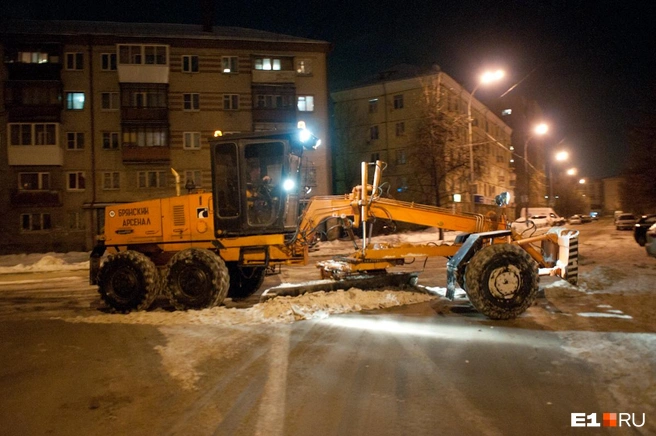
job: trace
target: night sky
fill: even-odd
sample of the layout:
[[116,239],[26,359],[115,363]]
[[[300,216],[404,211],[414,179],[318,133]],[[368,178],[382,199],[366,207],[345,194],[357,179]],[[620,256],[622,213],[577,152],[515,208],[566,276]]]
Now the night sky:
[[[399,63],[426,65],[436,64],[471,91],[479,74],[488,67],[502,67],[508,74],[506,82],[490,88],[479,88],[475,97],[489,103],[515,85],[511,91],[539,101],[551,127],[549,138],[552,144],[562,141],[570,151],[572,162],[583,176],[604,177],[619,175],[627,150],[627,133],[641,112],[656,105],[654,22],[656,15],[656,3],[649,0],[604,1],[560,0],[542,1],[490,0],[304,1],[243,0],[239,1],[215,1],[215,25],[248,27],[332,42],[333,50],[329,56],[329,85],[332,92],[356,84],[381,70]],[[0,10],[3,17],[20,18],[181,23],[201,23],[201,0],[181,1],[147,1],[125,0],[99,1],[3,0]]]

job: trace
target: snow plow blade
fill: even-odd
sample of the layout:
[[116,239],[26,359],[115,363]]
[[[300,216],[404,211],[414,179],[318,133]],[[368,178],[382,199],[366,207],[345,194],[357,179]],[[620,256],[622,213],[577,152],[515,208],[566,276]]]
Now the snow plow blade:
[[418,273],[385,273],[387,274],[363,275],[353,276],[338,280],[328,279],[310,281],[297,284],[283,284],[268,289],[263,292],[260,298],[260,302],[279,296],[297,296],[311,292],[346,290],[352,288],[356,288],[364,290],[389,290],[390,288],[400,290],[412,289],[418,291],[424,292],[417,284]]

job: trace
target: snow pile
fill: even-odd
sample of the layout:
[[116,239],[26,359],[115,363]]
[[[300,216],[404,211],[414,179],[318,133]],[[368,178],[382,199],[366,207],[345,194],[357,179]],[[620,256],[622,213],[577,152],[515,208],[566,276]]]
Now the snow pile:
[[79,270],[84,270],[89,268],[89,252],[83,252],[57,253],[51,252],[44,254],[20,254],[0,256],[0,274],[7,274],[37,272],[70,271]]
[[181,325],[185,324],[202,325],[243,325],[269,323],[287,323],[307,319],[321,319],[333,314],[390,308],[396,306],[425,302],[434,299],[433,295],[417,292],[384,290],[380,291],[366,291],[355,288],[347,290],[309,293],[294,297],[279,297],[245,308],[229,308],[222,306],[207,309],[169,312],[162,309],[148,312],[135,312],[127,314],[107,314],[65,319],[70,322],[163,325]]

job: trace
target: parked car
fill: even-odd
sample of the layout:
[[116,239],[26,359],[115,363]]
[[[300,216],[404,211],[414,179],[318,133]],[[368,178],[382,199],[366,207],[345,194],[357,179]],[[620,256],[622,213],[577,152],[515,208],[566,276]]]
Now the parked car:
[[647,230],[646,235],[646,240],[645,247],[648,255],[653,256],[651,257],[656,257],[656,222]]
[[568,223],[571,224],[582,224],[583,221],[581,215],[575,214],[568,218]]
[[588,223],[592,221],[592,219],[590,215],[588,214],[579,214],[581,218],[582,223]]
[[633,214],[627,213],[623,213],[618,216],[615,221],[615,225],[617,230],[631,230],[634,226],[636,222],[636,218]]
[[647,238],[646,235],[647,231],[656,221],[656,214],[652,214],[648,215],[643,215],[634,225],[634,240],[641,246],[645,246]]
[[590,215],[591,220],[596,221],[599,219],[599,213],[597,212],[591,212]]

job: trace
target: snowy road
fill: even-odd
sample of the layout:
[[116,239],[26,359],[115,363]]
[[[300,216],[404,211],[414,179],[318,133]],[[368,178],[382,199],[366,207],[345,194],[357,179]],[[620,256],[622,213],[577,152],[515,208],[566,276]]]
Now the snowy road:
[[[197,312],[168,312],[163,304],[155,311],[124,316],[105,313],[83,269],[26,274],[0,275],[0,417],[4,434],[113,434],[322,435],[326,434],[393,435],[411,434],[546,435],[574,433],[570,413],[606,413],[633,413],[639,425],[644,413],[646,421],[641,428],[605,428],[578,430],[587,434],[654,434],[656,430],[656,302],[656,259],[648,258],[628,232],[618,232],[606,221],[578,226],[581,231],[581,285],[578,290],[554,279],[542,280],[544,296],[518,320],[493,322],[472,311],[464,298],[453,302],[423,294],[346,292],[294,299],[269,305],[247,303]],[[443,260],[430,260],[420,282],[427,286],[444,286]],[[313,265],[266,278],[268,284],[314,278]]]

